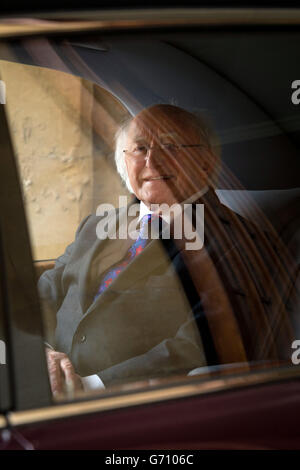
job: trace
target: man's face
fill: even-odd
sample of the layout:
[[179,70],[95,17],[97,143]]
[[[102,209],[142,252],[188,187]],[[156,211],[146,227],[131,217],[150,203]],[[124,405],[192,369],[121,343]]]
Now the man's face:
[[173,107],[161,107],[159,105],[142,111],[134,118],[129,127],[126,146],[125,159],[130,183],[137,198],[147,205],[165,203],[169,205],[183,201],[207,185],[208,167],[212,165],[211,153],[204,144],[201,138],[199,130],[193,118],[186,112]]

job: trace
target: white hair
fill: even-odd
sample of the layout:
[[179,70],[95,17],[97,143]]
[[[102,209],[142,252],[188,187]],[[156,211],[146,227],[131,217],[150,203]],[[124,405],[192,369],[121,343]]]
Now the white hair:
[[[134,118],[132,115],[123,121],[115,135],[115,161],[118,173],[120,174],[122,180],[130,193],[134,193],[129,178],[126,165],[124,149],[126,149],[127,135],[130,124]],[[221,149],[219,140],[212,127],[205,116],[198,112],[189,112],[194,118],[199,128],[199,131],[204,141],[217,157],[217,161],[215,173],[211,178],[213,187],[215,186],[218,179],[221,164],[220,159]]]
[[130,183],[126,165],[125,161],[125,157],[124,150],[126,147],[127,135],[128,129],[133,118],[132,115],[125,120],[121,124],[115,136],[115,161],[117,170],[130,193],[134,193]]

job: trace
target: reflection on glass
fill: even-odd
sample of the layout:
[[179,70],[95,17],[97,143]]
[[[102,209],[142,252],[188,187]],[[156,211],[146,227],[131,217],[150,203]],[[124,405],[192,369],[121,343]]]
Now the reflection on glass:
[[[260,119],[252,126],[214,126],[199,107],[170,105],[168,99],[154,100],[151,106],[142,105],[137,83],[137,98],[127,80],[128,89],[118,81],[110,83],[117,98],[103,88],[68,74],[2,62],[2,76],[12,88],[16,68],[23,76],[24,107],[17,113],[16,97],[9,103],[9,115],[17,152],[32,242],[45,328],[46,351],[52,390],[56,397],[84,390],[100,390],[117,386],[124,388],[157,385],[171,379],[254,370],[292,364],[293,343],[299,336],[299,295],[296,277],[298,248],[297,229],[292,211],[300,192],[297,188],[270,190],[246,190],[239,180],[240,162],[235,173],[224,158],[228,149],[245,142],[248,149],[265,145],[265,138],[275,139],[269,148],[279,147],[276,158],[285,167],[285,153],[280,154],[278,128],[261,125]],[[251,173],[252,156],[246,154],[239,156]],[[209,80],[206,85],[210,96],[219,92]],[[242,98],[238,101],[241,109],[250,107]],[[69,60],[75,61],[77,52],[71,48]],[[26,93],[33,83],[37,86],[30,96]],[[162,64],[162,81],[169,78]],[[236,96],[229,86],[229,95],[235,103]],[[191,79],[187,68],[186,81]],[[153,96],[160,94],[151,89]]]

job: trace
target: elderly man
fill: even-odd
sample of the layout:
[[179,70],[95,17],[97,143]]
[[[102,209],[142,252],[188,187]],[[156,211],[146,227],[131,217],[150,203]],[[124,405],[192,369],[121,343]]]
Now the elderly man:
[[[130,205],[111,214],[87,217],[78,228],[75,240],[57,261],[54,269],[44,273],[39,280],[39,289],[46,317],[50,320],[47,337],[52,349],[46,349],[53,392],[61,392],[65,380],[77,388],[81,387],[81,376],[85,384],[97,380],[107,385],[189,372],[193,368],[219,364],[285,358],[290,332],[282,300],[286,282],[285,273],[277,259],[273,238],[260,232],[251,224],[220,204],[213,190],[220,165],[220,161],[209,132],[203,122],[191,113],[172,105],[156,105],[144,110],[121,127],[117,137],[116,154],[117,169],[129,189],[139,202],[138,239],[133,241],[129,230],[126,237],[119,235],[133,218],[130,214]],[[204,245],[193,249],[186,249],[187,238],[183,230],[181,239],[173,236],[178,214],[168,219],[159,205],[166,206],[192,204],[190,223],[194,225],[197,205],[204,204]],[[170,238],[162,236],[164,230],[160,225],[160,236],[152,239],[141,234],[157,216],[165,228],[168,223]],[[117,234],[99,238],[99,225],[105,220],[110,227],[110,217],[117,221]],[[280,292],[274,282],[274,272],[280,282]],[[268,302],[272,296],[273,306]]]

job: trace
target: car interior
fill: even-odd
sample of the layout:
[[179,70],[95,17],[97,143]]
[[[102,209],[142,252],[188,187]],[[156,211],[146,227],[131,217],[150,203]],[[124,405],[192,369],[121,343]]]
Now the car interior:
[[[291,31],[264,31],[262,27],[255,30],[237,28],[234,32],[230,30],[177,31],[149,32],[130,34],[103,34],[75,35],[71,37],[25,38],[8,43],[2,42],[0,46],[0,64],[9,62],[32,68],[55,71],[79,78],[90,84],[109,100],[116,100],[120,111],[115,121],[121,122],[123,117],[136,114],[145,107],[160,103],[168,103],[201,113],[208,117],[220,141],[223,166],[216,193],[222,203],[245,218],[266,229],[272,228],[276,231],[296,265],[295,290],[299,283],[300,239],[300,206],[299,169],[300,125],[298,109],[291,101],[291,82],[300,74],[297,43],[300,33]],[[54,267],[56,256],[33,256],[37,280],[46,269]],[[107,152],[107,164],[110,169],[114,166],[111,155],[113,143],[111,138]],[[94,210],[99,202],[95,192],[90,209]],[[24,194],[31,183],[28,178],[23,180]],[[93,129],[95,136],[93,144],[97,145],[97,129]],[[296,319],[296,330],[300,332],[300,321]],[[94,175],[95,180],[101,173],[101,168]],[[96,118],[108,119],[104,113]]]

